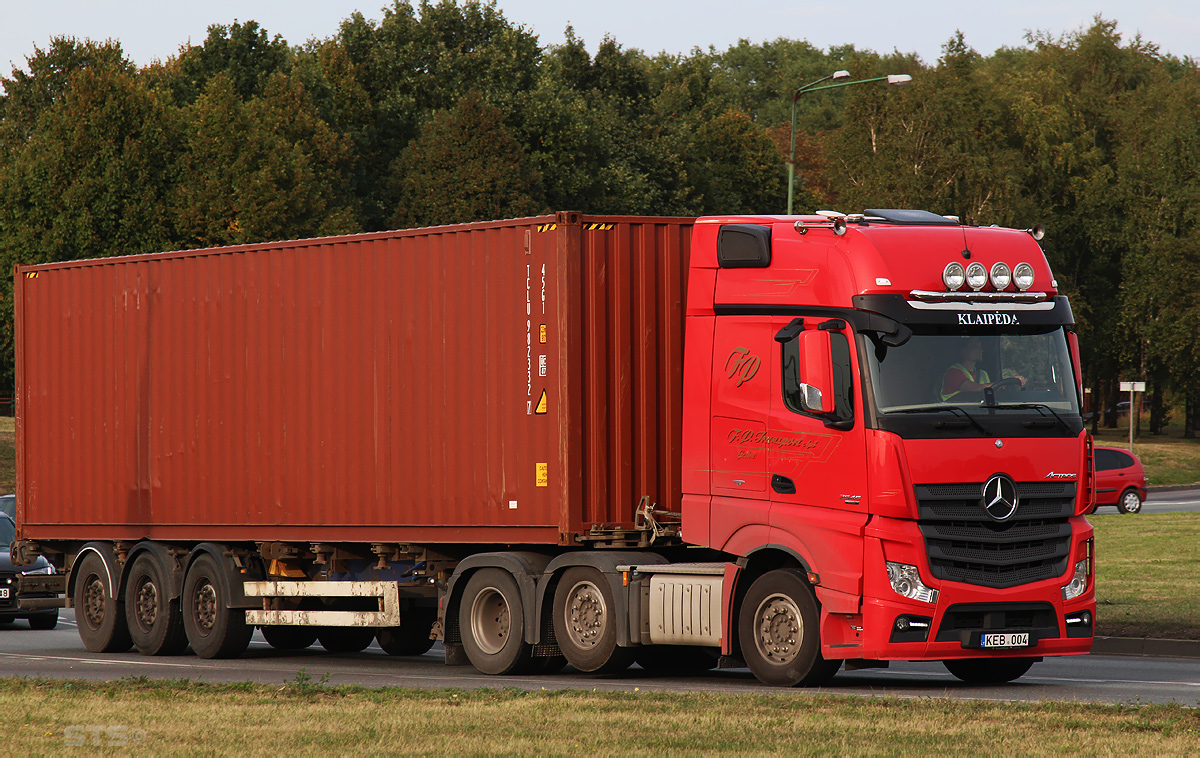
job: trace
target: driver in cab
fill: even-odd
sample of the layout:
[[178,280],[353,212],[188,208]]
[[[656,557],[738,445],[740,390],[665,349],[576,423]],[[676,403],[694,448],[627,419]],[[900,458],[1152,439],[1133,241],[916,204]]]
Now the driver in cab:
[[943,375],[940,385],[940,395],[942,402],[950,401],[966,393],[978,393],[997,384],[1009,383],[1014,379],[1024,385],[1024,378],[1014,377],[996,382],[992,381],[987,371],[978,365],[983,356],[982,341],[977,337],[969,337],[960,349],[959,360],[948,368]]

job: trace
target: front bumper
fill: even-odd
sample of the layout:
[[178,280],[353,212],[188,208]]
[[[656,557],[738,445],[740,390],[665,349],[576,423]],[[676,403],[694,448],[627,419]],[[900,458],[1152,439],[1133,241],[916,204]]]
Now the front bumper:
[[[1083,517],[1072,518],[1072,545],[1065,575],[1004,590],[932,578],[915,525],[892,522],[886,539],[866,538],[862,610],[860,615],[823,614],[823,655],[827,658],[860,658],[870,660],[939,660],[987,657],[1036,657],[1087,654],[1092,647],[1095,619],[1094,566],[1083,595],[1064,602],[1063,587],[1069,583],[1075,563],[1086,555],[1087,543],[1092,537],[1092,528]],[[935,604],[906,599],[893,591],[887,577],[886,561],[896,561],[918,566],[923,583],[939,592]],[[987,643],[998,643],[1012,647],[986,647]]]

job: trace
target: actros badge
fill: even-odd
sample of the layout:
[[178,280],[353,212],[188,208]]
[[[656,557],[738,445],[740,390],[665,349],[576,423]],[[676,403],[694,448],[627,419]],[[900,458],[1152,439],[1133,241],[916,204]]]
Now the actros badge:
[[1004,474],[995,474],[986,481],[983,487],[983,493],[982,504],[984,509],[992,519],[998,522],[1006,521],[1014,515],[1017,509],[1019,502],[1016,484],[1012,478]]

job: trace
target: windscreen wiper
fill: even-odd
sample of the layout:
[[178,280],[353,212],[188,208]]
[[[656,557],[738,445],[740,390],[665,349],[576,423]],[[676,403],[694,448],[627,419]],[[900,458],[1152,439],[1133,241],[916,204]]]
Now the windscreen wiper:
[[1019,410],[1038,410],[1044,417],[1048,411],[1069,435],[1071,428],[1052,407],[1041,403],[1010,403],[1008,404],[998,404],[993,407],[998,409]]
[[958,406],[952,405],[931,404],[929,405],[907,408],[890,411],[885,411],[885,414],[903,414],[937,412],[950,412],[963,417],[982,434],[986,436],[991,436],[990,432],[970,414]]

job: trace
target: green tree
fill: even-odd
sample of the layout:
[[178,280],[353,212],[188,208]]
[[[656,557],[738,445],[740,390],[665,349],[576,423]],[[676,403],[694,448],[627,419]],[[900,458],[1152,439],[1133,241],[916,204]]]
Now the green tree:
[[499,110],[484,103],[479,93],[470,93],[452,109],[435,114],[418,139],[405,149],[392,168],[398,202],[392,222],[399,227],[435,225],[531,215],[539,211],[537,177],[529,168],[523,149],[506,128]]
[[277,34],[272,37],[252,19],[243,23],[236,21],[227,26],[218,24],[209,26],[207,37],[201,45],[185,47],[178,56],[164,64],[150,67],[148,73],[154,84],[167,87],[181,104],[192,104],[206,89],[209,81],[220,73],[230,79],[234,90],[244,101],[263,95],[272,76],[277,73],[288,73],[292,64],[292,53],[287,43]]

